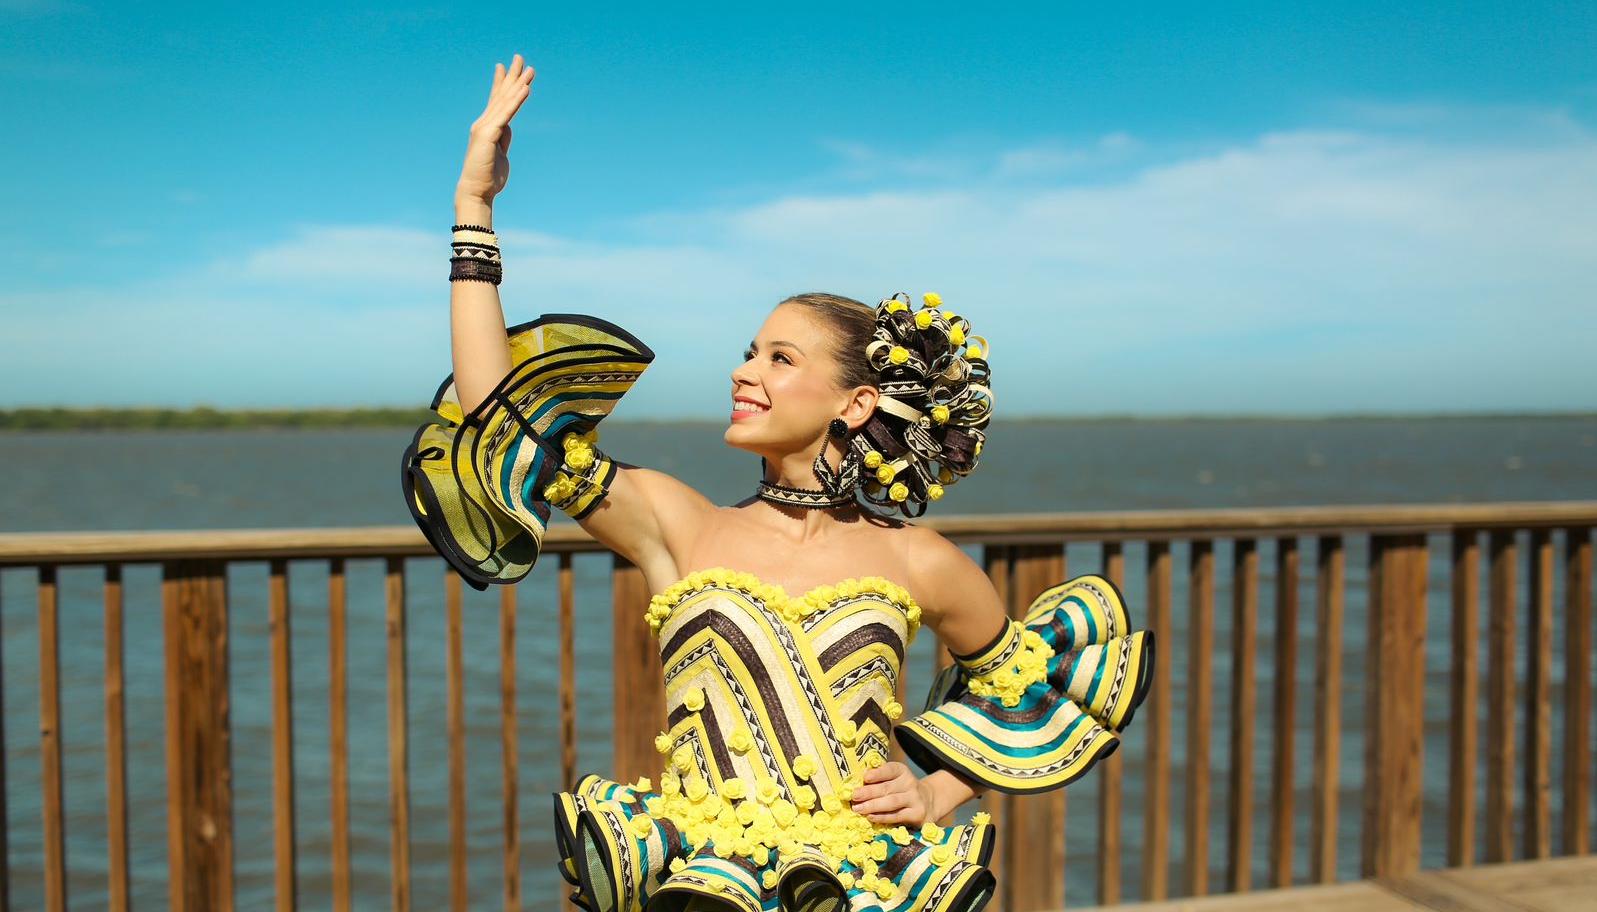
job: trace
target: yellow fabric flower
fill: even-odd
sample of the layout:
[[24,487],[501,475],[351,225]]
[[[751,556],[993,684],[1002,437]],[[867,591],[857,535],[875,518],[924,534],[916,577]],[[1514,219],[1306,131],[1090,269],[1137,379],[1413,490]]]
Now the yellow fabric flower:
[[802,755],[794,759],[792,768],[795,775],[799,778],[808,780],[812,777],[816,770],[816,763],[812,756],[806,755]]
[[669,869],[672,873],[679,873],[687,868],[686,860],[680,856],[672,859],[668,865]]
[[664,754],[669,753],[672,748],[672,739],[667,733],[661,732],[656,737],[654,742],[657,752]]
[[863,765],[868,769],[873,769],[882,766],[885,762],[885,758],[880,751],[873,749],[866,754],[862,760]]
[[842,810],[842,805],[837,796],[829,793],[821,798],[821,805],[824,811],[835,814]]
[[883,878],[878,878],[875,887],[875,894],[883,900],[888,900],[894,896],[896,888],[890,879]]
[[941,311],[943,318],[951,322],[956,319],[956,315],[953,311],[945,309]]
[[920,832],[921,838],[929,842],[938,843],[942,841],[944,837],[944,831],[939,825],[932,821],[927,820],[923,825]]
[[917,328],[923,330],[927,329],[932,324],[933,315],[931,311],[923,310],[916,313],[914,317]]
[[733,778],[724,782],[721,787],[720,792],[724,797],[734,800],[740,799],[745,797],[747,793],[747,786],[745,780]]
[[845,890],[852,889],[855,885],[855,875],[848,871],[844,871],[837,874],[838,880]]
[[923,299],[926,307],[933,308],[941,307],[942,301],[940,295],[934,292],[927,292],[923,294]]
[[967,358],[976,358],[982,356],[982,351],[980,345],[973,343],[966,348],[965,354]]
[[764,888],[771,889],[777,885],[777,875],[775,870],[767,869],[761,873],[761,883]]
[[888,313],[893,313],[902,310],[908,310],[908,305],[900,300],[895,299],[887,302],[884,309]]
[[853,720],[845,719],[837,724],[837,733],[841,741],[846,745],[853,745],[857,739],[858,731],[857,725]]
[[737,753],[745,753],[753,748],[754,742],[752,734],[748,728],[740,726],[731,733],[728,738],[728,746]]
[[890,362],[894,364],[902,364],[906,363],[909,357],[909,353],[907,349],[902,346],[895,345],[890,348],[888,357]]
[[907,486],[900,482],[895,482],[889,489],[889,496],[896,501],[904,501],[907,497],[908,491]]
[[901,825],[894,827],[890,832],[890,837],[897,845],[905,845],[909,843],[913,837],[905,826]]
[[757,815],[758,805],[752,800],[742,800],[737,804],[735,813],[738,820],[741,824],[747,826],[755,822]]
[[779,798],[771,804],[772,813],[778,824],[785,828],[792,826],[798,815],[798,809],[791,801]]
[[951,328],[949,335],[950,342],[956,346],[965,344],[965,337],[962,328],[956,325]]
[[697,711],[702,710],[705,704],[705,695],[702,688],[696,687],[687,692],[684,696],[684,706],[690,711]]
[[990,813],[983,811],[978,811],[972,815],[971,821],[972,825],[979,826],[984,826],[990,824],[991,820]]
[[680,788],[680,779],[676,772],[670,769],[666,769],[662,774],[661,779],[661,787],[663,795],[672,796],[679,794]]
[[708,789],[704,780],[700,778],[695,778],[688,781],[686,789],[688,797],[695,802],[700,801],[706,797],[708,793]]
[[566,455],[565,464],[573,469],[580,470],[586,468],[594,462],[594,454],[590,449],[582,448],[572,450]]
[[648,791],[652,789],[652,784],[649,778],[640,776],[632,786],[635,791]]
[[948,421],[950,413],[946,405],[939,404],[932,407],[930,414],[932,421],[939,424],[945,423]]
[[885,713],[889,719],[897,719],[901,717],[903,710],[902,705],[895,700],[889,700],[885,708]]
[[881,465],[883,456],[879,451],[873,449],[866,452],[863,458],[863,462],[865,467],[874,469]]
[[794,800],[799,807],[807,810],[812,809],[815,805],[817,800],[815,790],[810,786],[806,785],[802,785],[794,788]]
[[645,839],[654,832],[653,820],[646,814],[636,814],[628,820],[627,827],[633,836],[640,839]]
[[947,865],[952,859],[952,851],[945,843],[937,846],[933,849],[930,858],[935,865],[942,866]]
[[933,501],[939,500],[945,495],[945,490],[942,484],[933,483],[928,486],[928,498]]
[[683,745],[675,750],[672,756],[673,764],[678,772],[686,772],[693,766],[693,754],[691,749],[687,745]]
[[761,804],[769,805],[779,797],[780,793],[779,787],[774,781],[766,780],[759,783],[756,795]]
[[896,474],[896,467],[891,464],[885,464],[878,467],[876,473],[876,477],[879,482],[883,484],[891,483]]

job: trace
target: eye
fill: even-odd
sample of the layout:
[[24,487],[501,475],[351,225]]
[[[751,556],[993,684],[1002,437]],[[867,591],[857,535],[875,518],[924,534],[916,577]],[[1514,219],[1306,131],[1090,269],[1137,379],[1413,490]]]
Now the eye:
[[[773,358],[781,358],[785,363],[792,364],[791,359],[782,352],[777,352],[772,355]],[[743,354],[743,359],[746,361],[755,356],[755,349],[749,348]]]

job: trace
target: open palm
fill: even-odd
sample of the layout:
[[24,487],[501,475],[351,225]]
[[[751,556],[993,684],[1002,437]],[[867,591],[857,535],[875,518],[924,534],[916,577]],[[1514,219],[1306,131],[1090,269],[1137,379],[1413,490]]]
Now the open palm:
[[457,196],[490,202],[506,186],[510,168],[508,153],[512,136],[510,121],[530,93],[530,85],[535,73],[533,68],[525,65],[521,54],[515,54],[508,71],[503,64],[496,64],[490,97],[484,111],[471,125],[467,153],[457,188]]

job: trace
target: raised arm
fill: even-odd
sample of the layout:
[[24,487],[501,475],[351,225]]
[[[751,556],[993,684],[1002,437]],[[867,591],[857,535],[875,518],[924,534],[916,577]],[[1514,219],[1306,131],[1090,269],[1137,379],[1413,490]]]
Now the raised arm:
[[[646,570],[661,564],[660,574],[669,577],[674,569],[671,544],[684,539],[702,515],[715,506],[694,489],[662,472],[616,462],[600,497],[585,506],[577,520],[594,538]],[[455,191],[455,224],[493,230],[493,201],[509,179],[510,122],[529,94],[534,70],[516,53],[509,66],[495,64],[489,102],[471,128],[465,161]],[[497,284],[490,281],[463,280],[450,283],[450,355],[454,364],[455,395],[464,413],[469,415],[513,369],[514,361]]]

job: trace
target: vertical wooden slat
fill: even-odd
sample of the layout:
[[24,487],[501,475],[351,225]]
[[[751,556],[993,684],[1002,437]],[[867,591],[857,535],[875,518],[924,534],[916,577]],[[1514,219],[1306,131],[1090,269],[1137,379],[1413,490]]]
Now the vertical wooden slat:
[[521,851],[519,837],[519,756],[516,711],[516,680],[517,668],[515,648],[517,601],[517,585],[500,586],[500,647],[501,745],[503,796],[503,900],[505,912],[521,912]]
[[387,715],[390,785],[391,848],[391,906],[394,912],[408,912],[411,904],[409,801],[408,776],[408,724],[406,663],[406,617],[403,558],[391,557],[386,560],[385,580],[387,668]]
[[561,787],[566,790],[575,787],[576,749],[576,706],[574,636],[574,578],[571,552],[561,552],[559,558],[557,584],[560,658],[560,690],[559,695],[561,726]]
[[[1100,799],[1098,837],[1099,852],[1098,895],[1100,904],[1119,903],[1121,895],[1121,824],[1122,786],[1122,753],[1118,749],[1103,761],[1099,778]],[[1110,541],[1103,544],[1103,575],[1118,588],[1124,589],[1124,562],[1121,544],[1117,541]]]
[[1209,739],[1211,716],[1213,626],[1213,543],[1207,539],[1193,539],[1190,546],[1189,563],[1189,675],[1187,729],[1186,819],[1187,889],[1191,896],[1204,896],[1208,891],[1208,827]]
[[468,905],[466,855],[465,760],[464,692],[462,658],[462,580],[458,573],[445,568],[446,647],[446,726],[448,741],[449,882],[450,912],[466,912]]
[[1424,534],[1372,535],[1371,544],[1367,725],[1362,852],[1362,872],[1369,877],[1397,877],[1417,871],[1420,857],[1426,596],[1426,542]]
[[657,773],[658,754],[654,746],[654,736],[665,727],[665,697],[658,645],[643,616],[652,596],[642,571],[618,554],[613,556],[612,589],[614,681],[615,761],[619,780],[628,782]]
[[49,912],[64,912],[67,906],[65,866],[65,824],[63,808],[63,792],[60,687],[59,598],[57,569],[53,564],[39,567],[38,616],[40,663],[40,743],[45,903]]
[[179,559],[163,564],[163,618],[165,649],[165,692],[168,811],[168,848],[172,912],[227,912],[233,908],[233,851],[228,672],[226,564],[215,560]]
[[1271,785],[1271,827],[1269,856],[1270,884],[1278,888],[1290,886],[1293,881],[1292,861],[1294,806],[1294,754],[1299,566],[1298,540],[1294,535],[1277,539],[1275,574],[1276,637],[1274,646],[1273,739]]
[[331,842],[333,905],[335,912],[352,912],[352,903],[348,755],[347,634],[347,590],[344,557],[329,560],[329,722]]
[[106,564],[104,571],[105,677],[108,870],[107,888],[110,912],[128,912],[130,907],[129,890],[129,858],[125,702],[124,594],[120,564]]
[[1490,862],[1508,861],[1512,859],[1514,747],[1515,636],[1517,548],[1513,529],[1493,529],[1489,536],[1490,562],[1489,595],[1489,651],[1487,688],[1485,861]]
[[[1144,794],[1143,900],[1158,900],[1168,897],[1170,769],[1171,759],[1171,662],[1155,661],[1154,680],[1143,713],[1150,713],[1145,731],[1148,745]],[[1158,643],[1174,643],[1171,614],[1172,586],[1172,567],[1169,541],[1157,540],[1147,542],[1146,573],[1149,610],[1149,627]]]
[[296,890],[293,739],[292,726],[292,684],[291,631],[287,563],[283,558],[270,561],[269,598],[269,629],[271,660],[274,843],[276,908],[281,912],[292,912],[296,907]]
[[1229,787],[1227,813],[1227,884],[1232,893],[1246,893],[1250,888],[1252,825],[1252,753],[1255,707],[1255,659],[1257,600],[1257,548],[1254,539],[1239,538],[1234,541],[1232,574],[1233,644]]
[[[1017,910],[1061,909],[1064,903],[1064,893],[1066,789],[1055,789],[1042,793],[1012,797],[1007,810],[1008,863],[1009,867],[1006,909]],[[1007,605],[1012,618],[1023,618],[1032,599],[1043,590],[1065,578],[1065,556],[1062,544],[1027,544],[1013,546],[1013,572]]]
[[1322,535],[1317,538],[1316,623],[1314,752],[1310,849],[1310,881],[1326,885],[1336,880],[1336,844],[1340,775],[1340,702],[1342,691],[1342,636],[1345,558],[1343,541],[1339,535]]
[[[11,912],[12,905],[10,900],[9,810],[6,798],[8,787],[6,752],[4,699],[5,681],[3,653],[4,636],[0,634],[0,912]],[[3,603],[3,584],[0,584],[0,603]],[[3,604],[0,604],[0,618],[3,618]]]
[[[1009,807],[1013,797],[995,789],[986,789],[980,800],[982,809],[990,815],[997,841],[995,849],[988,866],[996,878],[997,886],[993,904],[1000,909],[1008,909],[1006,901],[1009,876],[1008,854],[1009,850]],[[1011,571],[1013,546],[988,544],[983,547],[982,557],[983,567],[999,598],[1008,607],[1011,603]]]
[[1479,535],[1476,530],[1456,530],[1452,536],[1451,592],[1452,596],[1449,752],[1449,810],[1447,864],[1453,867],[1470,867],[1475,862],[1475,770],[1478,745],[1478,654],[1478,613]]
[[1593,559],[1590,527],[1572,527],[1565,530],[1565,599],[1566,603],[1565,664],[1564,779],[1562,801],[1562,852],[1567,855],[1582,855],[1592,850],[1589,831],[1589,803],[1591,799],[1591,731],[1592,687]]
[[1531,586],[1527,638],[1527,659],[1525,706],[1525,759],[1523,783],[1525,814],[1523,833],[1523,857],[1531,859],[1547,858],[1551,852],[1550,799],[1551,706],[1551,683],[1554,555],[1550,528],[1536,528],[1531,531]]

